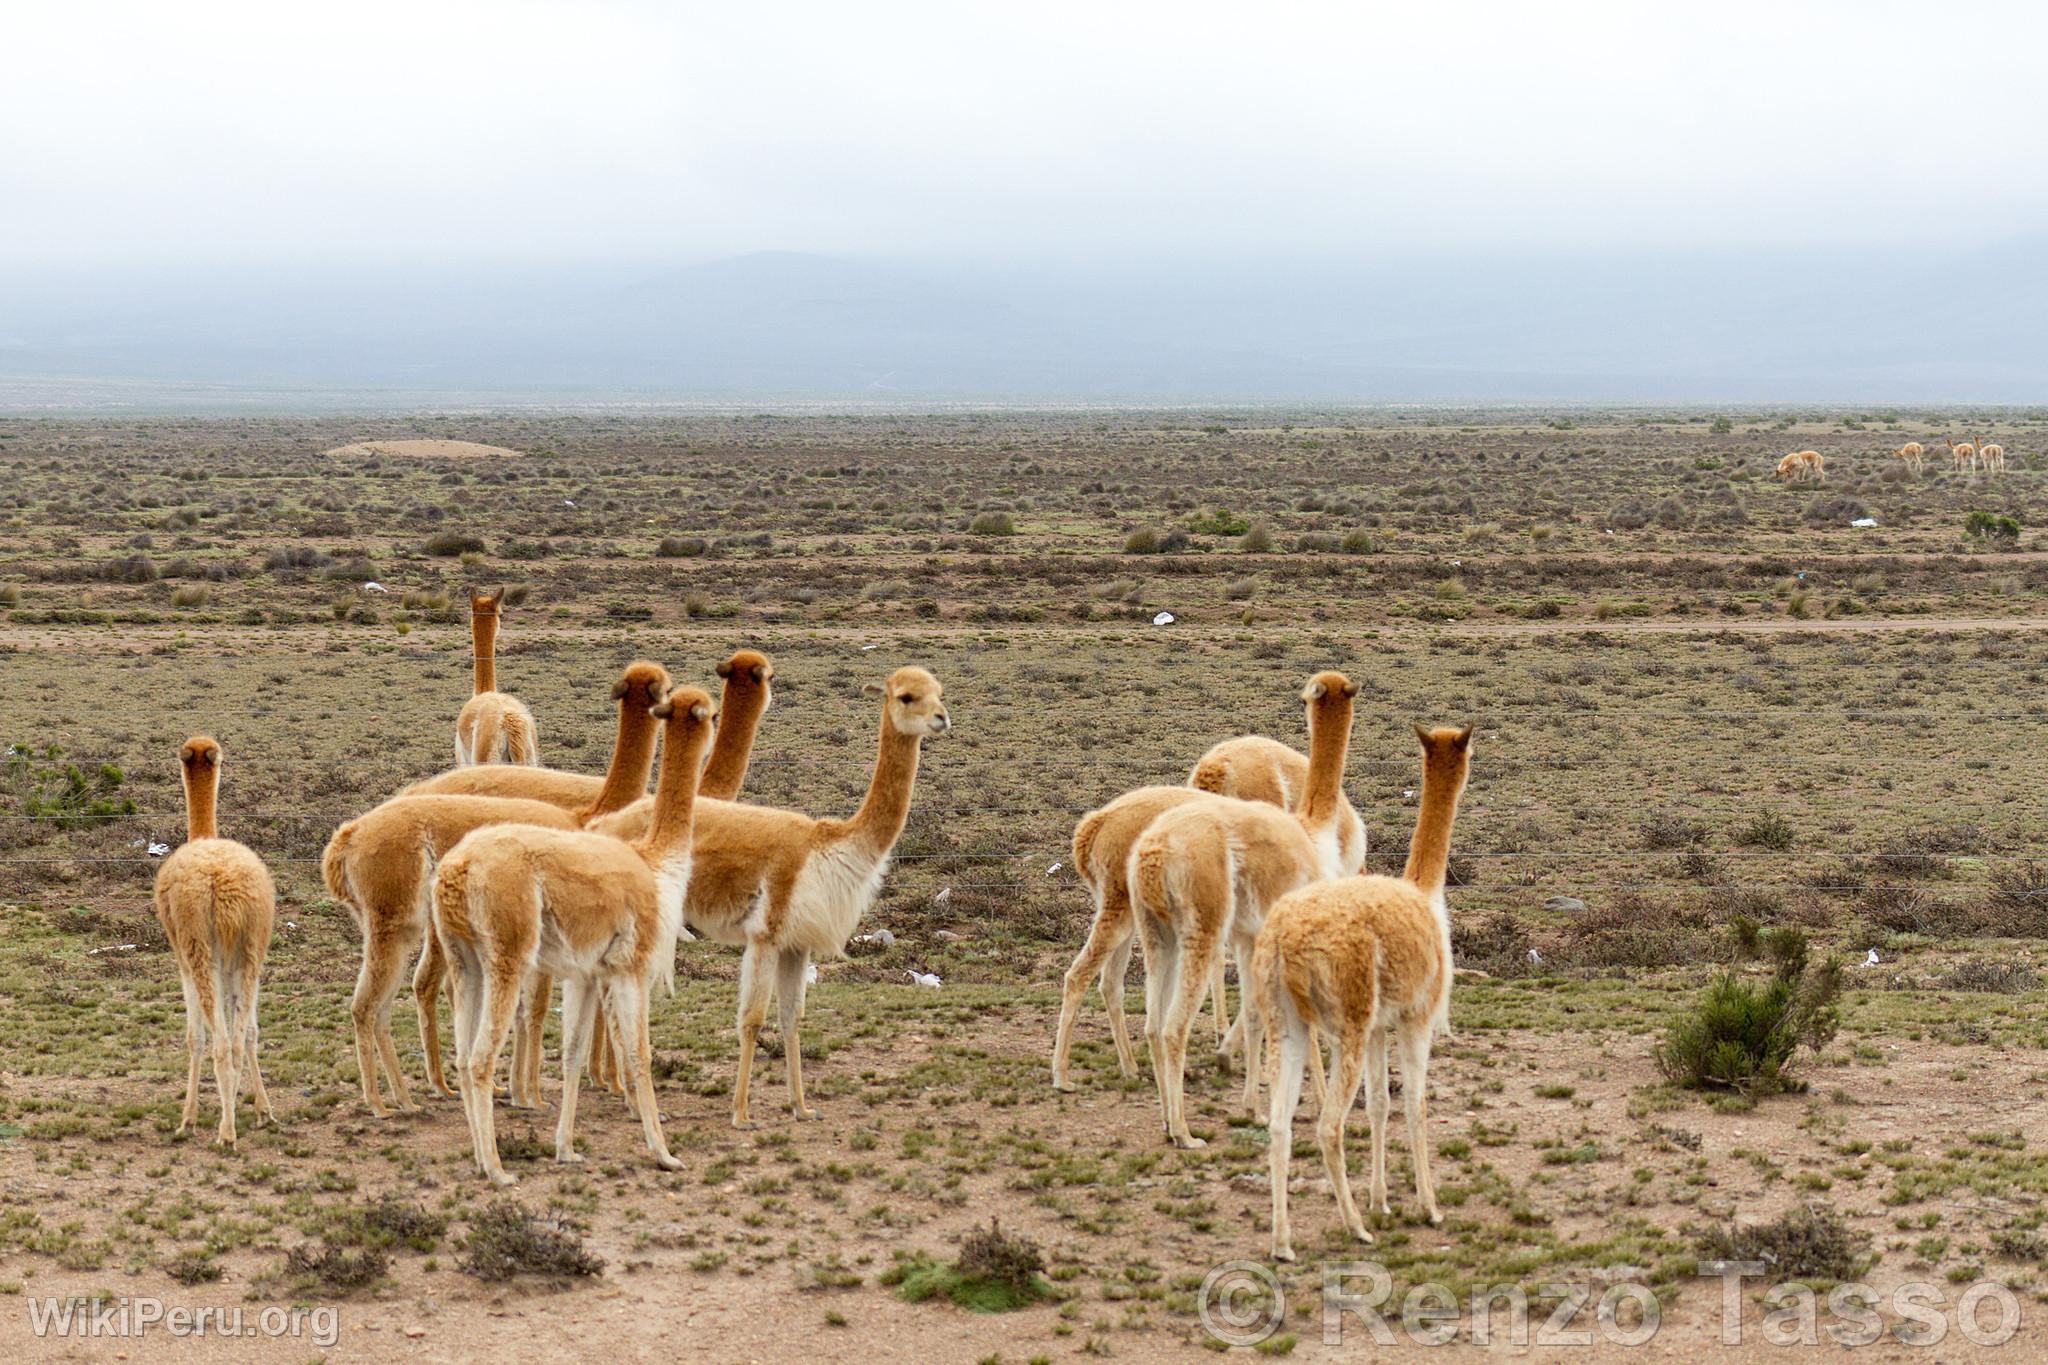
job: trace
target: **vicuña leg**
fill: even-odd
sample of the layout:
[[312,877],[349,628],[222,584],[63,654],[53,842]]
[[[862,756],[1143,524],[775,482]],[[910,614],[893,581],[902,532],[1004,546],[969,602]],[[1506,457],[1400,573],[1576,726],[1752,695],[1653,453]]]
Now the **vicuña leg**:
[[1304,1066],[1314,1061],[1308,1049],[1305,1031],[1292,1023],[1279,1023],[1278,1067],[1272,1083],[1268,1112],[1269,1170],[1272,1199],[1272,1254],[1276,1260],[1294,1261],[1288,1207],[1288,1185],[1292,1143],[1292,1120],[1301,1095]]
[[784,949],[777,955],[776,986],[791,1112],[799,1120],[817,1119],[818,1113],[806,1106],[802,1081],[800,1024],[807,984],[808,953],[800,949]]
[[1442,1217],[1435,1195],[1426,1128],[1426,1090],[1431,1037],[1430,1025],[1425,1022],[1403,1026],[1398,1035],[1401,1060],[1407,1128],[1418,1198],[1431,1224],[1441,1224]]
[[758,1031],[764,1022],[773,987],[774,949],[750,943],[743,956],[740,971],[738,1014],[739,1059],[734,1094],[732,1121],[734,1128],[748,1129],[754,1126],[749,1113],[749,1092],[752,1067]]

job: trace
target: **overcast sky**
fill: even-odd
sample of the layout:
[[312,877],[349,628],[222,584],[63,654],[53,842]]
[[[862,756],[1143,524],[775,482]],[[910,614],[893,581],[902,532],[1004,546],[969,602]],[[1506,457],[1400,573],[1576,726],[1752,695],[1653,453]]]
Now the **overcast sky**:
[[0,261],[12,266],[189,263],[233,259],[407,261],[690,259],[768,249],[947,259],[1374,255],[1389,248],[1875,244],[1953,248],[2041,231],[2048,220],[2048,85],[2033,68],[2048,36],[2048,12],[2033,4],[1533,2],[1163,3],[632,3],[627,0],[353,0],[348,4],[13,0],[0,19]]

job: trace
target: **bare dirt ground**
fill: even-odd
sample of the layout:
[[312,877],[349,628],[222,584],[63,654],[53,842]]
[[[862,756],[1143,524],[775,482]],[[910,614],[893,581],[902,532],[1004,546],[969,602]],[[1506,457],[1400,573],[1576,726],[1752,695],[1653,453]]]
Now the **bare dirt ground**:
[[[2048,1342],[2048,1148],[2036,1148],[2048,1086],[2040,746],[2048,736],[2039,415],[1757,414],[1716,433],[1705,415],[1079,416],[426,418],[379,423],[420,442],[479,440],[532,452],[517,462],[320,454],[363,428],[337,419],[0,420],[0,746],[14,746],[0,788],[0,1348],[6,1359],[579,1360],[598,1348],[627,1360],[1192,1358],[1223,1346],[1201,1317],[1204,1277],[1236,1260],[1269,1270],[1288,1302],[1262,1353],[1331,1360],[1366,1349],[1360,1319],[1324,1343],[1319,1266],[1369,1257],[1394,1288],[1521,1286],[1542,1328],[1551,1284],[1653,1292],[1663,1322],[1641,1347],[1583,1311],[1584,1344],[1476,1344],[1472,1321],[1442,1349],[1398,1339],[1384,1354],[1770,1359],[1761,1279],[1741,1288],[1742,1341],[1723,1343],[1721,1285],[1694,1273],[1713,1235],[1815,1208],[1837,1216],[1849,1244],[1785,1277],[1816,1286],[1822,1305],[1845,1269],[1884,1297],[1875,1359],[2040,1359]],[[535,709],[546,762],[594,772],[610,740],[609,680],[636,655],[694,681],[741,643],[773,654],[778,684],[746,795],[825,814],[851,811],[866,784],[874,720],[860,685],[912,661],[944,679],[957,731],[927,748],[911,822],[873,922],[897,941],[821,967],[802,1041],[821,1123],[789,1122],[775,1055],[755,1077],[760,1132],[731,1130],[733,956],[689,944],[655,1026],[660,1092],[682,1173],[655,1171],[617,1100],[585,1097],[580,1168],[553,1163],[549,1114],[502,1124],[516,1202],[603,1260],[600,1273],[483,1279],[465,1267],[497,1197],[472,1174],[454,1101],[379,1123],[360,1104],[346,1016],[359,946],[314,863],[332,826],[444,763],[469,676],[462,587],[510,582],[500,679]],[[1450,893],[1463,980],[1431,1075],[1431,1142],[1447,1223],[1415,1221],[1405,1134],[1394,1125],[1392,1216],[1369,1249],[1341,1237],[1305,1111],[1295,1136],[1297,1267],[1266,1261],[1266,1132],[1233,1110],[1237,1079],[1204,1056],[1189,1083],[1201,1152],[1163,1146],[1149,1076],[1119,1077],[1094,993],[1082,1012],[1075,1096],[1048,1084],[1058,979],[1087,925],[1065,842],[1077,814],[1135,784],[1177,780],[1208,743],[1249,729],[1300,743],[1300,679],[1338,666],[1363,684],[1347,779],[1381,868],[1398,867],[1413,818],[1412,719],[1472,719],[1480,732]],[[183,837],[173,749],[202,727],[227,745],[222,824],[271,862],[282,898],[264,994],[264,1068],[285,1123],[226,1153],[172,1135],[182,1074],[177,976],[148,910],[149,844]],[[1718,973],[1765,977],[1744,933],[1793,928],[1846,963],[1839,1033],[1796,1063],[1793,1091],[1746,1099],[1669,1084],[1652,1052]],[[36,1336],[32,1304],[122,1301],[334,1312],[333,1342]],[[1048,1301],[990,1315],[901,1295],[904,1271],[950,1258],[993,1218],[1041,1250]],[[1994,428],[2017,458],[2003,479],[1895,478],[1882,450],[1956,426]],[[1957,1325],[1958,1299],[1995,1283],[2022,1313],[2008,1344],[1979,1347]],[[1893,1293],[1916,1283],[1943,1297],[1943,1341],[1910,1345]],[[1773,485],[1775,450],[1827,449],[1828,490]],[[419,1086],[417,1033],[401,999],[398,1041]],[[1369,1143],[1362,1112],[1349,1125],[1354,1179]]]

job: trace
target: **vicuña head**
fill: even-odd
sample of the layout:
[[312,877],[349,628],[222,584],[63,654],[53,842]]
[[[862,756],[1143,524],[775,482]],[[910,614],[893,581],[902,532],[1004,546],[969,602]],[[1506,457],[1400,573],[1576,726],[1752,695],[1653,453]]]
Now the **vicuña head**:
[[707,722],[715,719],[715,705],[711,697],[701,689],[689,686],[677,686],[670,689],[664,698],[650,707],[650,714],[659,721],[670,722],[685,720]]
[[472,586],[468,592],[473,617],[498,617],[501,613],[501,604],[506,589],[501,585],[487,594]]
[[203,774],[218,767],[221,756],[220,744],[208,735],[195,735],[187,740],[181,747],[179,756],[181,765],[188,774]]
[[670,675],[662,665],[641,659],[629,664],[610,693],[614,701],[643,701],[650,709],[665,699],[671,687]]
[[868,684],[866,691],[885,696],[885,716],[892,729],[902,735],[921,738],[942,734],[950,728],[950,720],[942,699],[942,686],[934,676],[921,668],[911,666],[897,669],[882,685]]
[[715,667],[716,675],[731,685],[744,687],[752,684],[767,693],[774,674],[773,666],[766,656],[754,650],[741,649]]

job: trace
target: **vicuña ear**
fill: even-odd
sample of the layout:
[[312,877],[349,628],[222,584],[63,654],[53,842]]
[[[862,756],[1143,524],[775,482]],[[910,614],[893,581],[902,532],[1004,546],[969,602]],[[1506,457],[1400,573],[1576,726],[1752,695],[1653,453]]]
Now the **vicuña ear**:
[[1426,747],[1431,739],[1431,730],[1418,722],[1410,722],[1417,737]]
[[1320,680],[1312,679],[1305,685],[1300,698],[1305,702],[1312,702],[1321,698],[1326,692],[1325,686]]
[[663,700],[653,705],[650,709],[650,714],[657,719],[666,720],[671,717],[673,709],[670,702]]
[[730,661],[719,661],[715,668],[715,674],[722,679],[729,678],[733,670]]
[[1343,690],[1344,694],[1347,698],[1353,698],[1358,694],[1360,685],[1355,681],[1347,680],[1346,684]]
[[625,699],[631,690],[631,685],[626,679],[620,679],[614,686],[611,692],[612,699],[616,701]]
[[499,603],[504,596],[506,589],[502,584],[491,592],[488,599],[494,605]]
[[700,702],[691,707],[691,714],[694,719],[700,722],[708,721],[713,713],[711,706],[707,703]]
[[764,684],[770,681],[773,676],[772,666],[764,663],[755,666],[753,670],[756,681]]
[[1468,724],[1457,734],[1455,742],[1458,747],[1462,748],[1468,745],[1474,732],[1474,725]]

